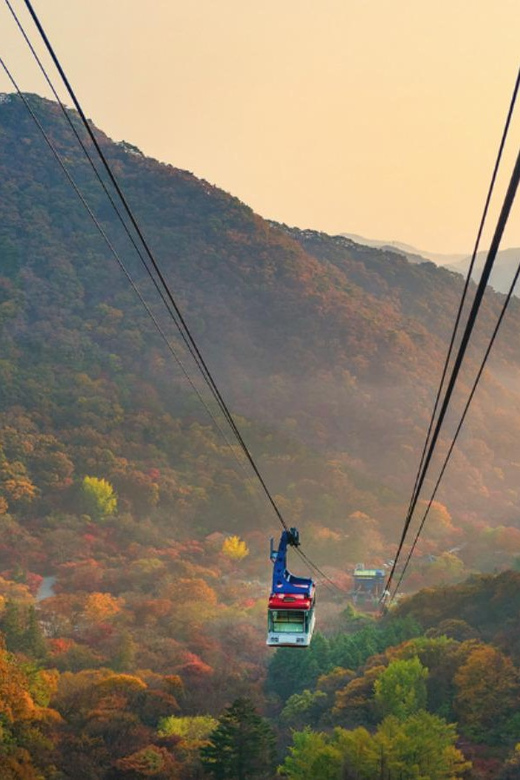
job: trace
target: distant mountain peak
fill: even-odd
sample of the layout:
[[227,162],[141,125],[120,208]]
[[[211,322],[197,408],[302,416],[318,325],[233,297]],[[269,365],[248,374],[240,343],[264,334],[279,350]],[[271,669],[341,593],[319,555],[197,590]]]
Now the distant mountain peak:
[[394,240],[388,241],[370,239],[356,234],[348,233],[342,233],[342,235],[357,243],[376,248],[389,249],[397,250],[406,256],[413,262],[421,262],[430,261],[440,266],[445,266],[453,264],[465,259],[467,255],[463,253],[446,254],[442,253],[434,253],[417,248],[404,242]]
[[[498,292],[507,293],[511,284],[514,275],[520,262],[520,249],[519,247],[500,250],[497,255],[492,273],[489,281],[489,285]],[[469,267],[470,257],[466,257],[455,263],[449,264],[448,269],[465,276]],[[481,250],[477,255],[472,278],[478,277],[479,273],[482,269],[487,256],[488,250]]]

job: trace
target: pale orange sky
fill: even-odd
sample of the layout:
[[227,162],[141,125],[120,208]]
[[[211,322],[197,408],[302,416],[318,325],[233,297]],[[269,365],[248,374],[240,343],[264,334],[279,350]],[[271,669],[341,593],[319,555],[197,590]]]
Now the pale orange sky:
[[[520,0],[254,0],[62,0],[34,0],[35,6],[88,116],[111,137],[137,144],[146,154],[189,170],[239,197],[264,217],[332,233],[353,232],[373,238],[401,240],[433,252],[463,252],[471,250],[520,58]],[[0,50],[25,91],[49,94],[2,2],[0,9]],[[500,189],[502,193],[520,142],[520,109],[519,105]],[[517,206],[502,246],[520,246],[520,211]],[[11,0],[26,21],[22,0]],[[2,74],[0,91],[12,91]]]

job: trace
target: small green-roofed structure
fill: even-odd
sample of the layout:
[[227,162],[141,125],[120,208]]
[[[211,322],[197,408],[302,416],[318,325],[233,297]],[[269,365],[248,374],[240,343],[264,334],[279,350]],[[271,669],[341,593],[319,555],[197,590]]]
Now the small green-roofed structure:
[[354,581],[354,585],[352,593],[352,597],[355,604],[357,603],[374,605],[378,603],[383,593],[386,573],[383,569],[369,568],[361,563],[356,565],[353,575]]

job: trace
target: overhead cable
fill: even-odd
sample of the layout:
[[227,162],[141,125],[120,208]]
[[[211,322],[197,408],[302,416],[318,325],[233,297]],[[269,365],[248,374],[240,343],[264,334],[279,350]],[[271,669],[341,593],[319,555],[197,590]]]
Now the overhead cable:
[[[29,49],[59,106],[64,117],[72,131],[98,181],[110,203],[117,217],[168,312],[175,322],[175,314],[159,283],[147,264],[141,248],[129,228],[125,219],[96,166],[91,154],[80,135],[72,119],[70,114],[60,97],[46,69],[36,51],[10,1],[4,0],[12,16]],[[226,444],[248,483],[253,487],[253,495],[256,496],[256,491],[242,461],[238,458],[234,447],[231,443],[191,377],[186,366],[181,360],[172,346],[168,344],[169,348],[182,371],[210,418]],[[182,331],[180,335],[193,358],[193,353]],[[125,273],[129,277],[120,258],[117,260]],[[56,150],[50,145],[52,150],[56,157],[58,156]],[[74,185],[78,195],[79,186]],[[23,94],[18,89],[19,95]]]
[[401,585],[430,511],[441,481],[450,459],[470,406],[481,378],[489,356],[500,328],[517,283],[520,277],[520,264],[519,264],[512,281],[504,303],[501,310],[499,318],[496,324],[467,401],[452,441],[446,456],[440,473],[416,534],[414,541],[406,559],[405,563],[397,584],[391,598],[394,599]]
[[520,152],[519,152],[509,183],[482,273],[454,363],[445,394],[431,438],[413,499],[406,517],[402,534],[385,590],[389,592],[390,588],[404,544],[418,499],[440,432],[454,389],[460,370],[485,292],[486,288],[515,197],[520,179]]
[[23,0],[37,28],[71,98],[83,124],[113,186],[133,227],[143,246],[146,254],[176,315],[175,324],[188,347],[204,378],[221,409],[274,511],[283,528],[288,531],[288,526],[237,426],[195,341],[187,323],[178,306],[145,236],[124,194],[88,121],[80,103],[48,38],[30,0]]
[[322,583],[330,590],[334,589],[335,590],[344,593],[344,588],[339,587],[336,583],[308,558],[308,556],[297,546],[296,551],[305,562],[310,570],[314,570],[315,573],[322,577]]
[[[9,1],[5,1],[68,122],[72,129],[95,174],[156,288],[160,296],[211,391],[260,483],[284,530],[288,527],[257,466],[230,412],[175,300],[140,227],[124,195],[98,142],[79,102],[30,1],[24,0],[33,20],[76,108],[83,124],[110,180],[162,286],[160,286],[147,264],[119,209],[97,169],[88,150],[83,142],[47,73]],[[320,575],[324,581],[338,590],[342,590],[298,548],[298,553],[308,566]],[[197,394],[220,431],[218,424],[200,395],[178,357],[174,355]],[[120,258],[117,259],[142,301],[147,306],[125,268]],[[112,252],[115,251],[105,235]],[[87,203],[82,198],[84,205],[89,208]],[[51,148],[56,156],[56,150]],[[64,169],[70,180],[68,172]],[[81,196],[76,185],[77,192]]]
[[0,56],[0,64],[39,130],[59,165],[93,222],[140,301],[164,342],[177,363],[213,422],[232,451],[232,447],[208,405],[193,382],[186,368],[148,304],[144,298],[137,285],[99,221],[86,200],[77,183],[67,168],[55,146],[24,95],[6,64]]
[[474,246],[466,276],[463,290],[456,316],[444,365],[422,451],[408,510],[409,513],[416,494],[420,477],[442,393],[460,322],[472,274],[478,251],[492,196],[511,122],[520,85],[520,68],[514,86],[510,103],[489,187]]

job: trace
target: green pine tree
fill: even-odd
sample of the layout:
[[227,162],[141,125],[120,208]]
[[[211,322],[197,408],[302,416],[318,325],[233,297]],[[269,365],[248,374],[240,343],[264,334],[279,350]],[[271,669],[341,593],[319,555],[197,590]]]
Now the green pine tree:
[[117,642],[116,651],[113,657],[112,668],[121,672],[127,672],[134,669],[137,646],[131,635],[128,631],[123,631]]
[[45,640],[41,626],[38,619],[35,607],[31,605],[28,610],[27,619],[27,624],[23,640],[23,648],[28,655],[35,659],[42,660],[47,656],[47,649]]
[[8,600],[4,613],[0,622],[0,629],[5,635],[6,646],[9,651],[25,653],[32,658],[38,660],[44,659],[47,651],[45,639],[34,606],[21,603],[14,600]]
[[25,630],[26,630],[26,622],[25,618],[26,612],[25,607],[17,601],[8,599],[0,624],[0,628],[5,636],[6,647],[11,652],[15,652],[23,650]]
[[272,657],[269,663],[266,685],[268,692],[279,696],[283,702],[296,693],[301,693],[306,689],[312,690],[319,676],[330,671],[329,656],[329,641],[324,637],[316,633],[309,648],[301,653],[295,653],[294,648],[278,648]]
[[201,749],[201,761],[206,772],[216,780],[268,780],[272,777],[276,763],[275,735],[271,727],[257,712],[252,702],[245,698],[239,698],[219,718],[219,724],[209,737],[209,744]]

